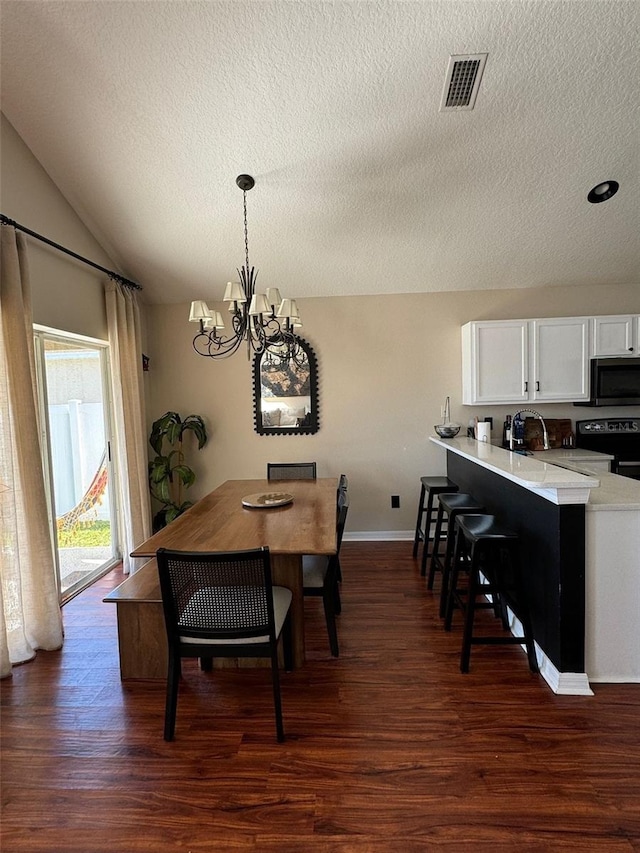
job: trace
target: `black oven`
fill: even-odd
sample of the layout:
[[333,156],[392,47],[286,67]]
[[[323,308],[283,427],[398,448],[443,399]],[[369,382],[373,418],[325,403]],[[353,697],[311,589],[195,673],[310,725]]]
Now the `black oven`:
[[604,453],[614,456],[611,468],[612,472],[635,479],[640,479],[640,418],[623,418],[576,421],[576,447]]

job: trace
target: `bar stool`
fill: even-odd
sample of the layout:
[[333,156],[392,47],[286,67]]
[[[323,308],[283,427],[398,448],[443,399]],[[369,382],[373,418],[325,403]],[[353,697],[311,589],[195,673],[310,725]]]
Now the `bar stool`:
[[[469,494],[460,492],[440,495],[428,578],[427,588],[432,590],[436,570],[440,570],[442,574],[442,580],[440,600],[440,616],[445,617],[450,574],[455,542],[454,536],[455,522],[456,516],[462,513],[478,513],[484,511],[484,507]],[[444,558],[442,560],[439,553],[440,543],[444,535],[446,539]],[[446,521],[446,529],[442,528]]]
[[[530,670],[538,673],[538,667],[529,612],[523,588],[519,555],[519,535],[500,524],[495,516],[486,514],[457,514],[455,521],[455,543],[445,621],[445,630],[451,629],[454,606],[458,606],[464,614],[464,625],[460,665],[461,672],[468,673],[471,648],[472,644],[525,644]],[[473,632],[476,609],[499,607],[503,629],[509,630],[506,612],[507,605],[522,625],[523,636],[475,636]],[[459,587],[459,575],[465,564],[468,569],[468,583],[465,589]],[[493,602],[477,602],[478,596],[492,595]]]
[[413,549],[413,559],[417,557],[419,542],[424,541],[421,563],[421,575],[425,577],[427,560],[430,555],[428,549],[428,544],[431,538],[430,534],[431,524],[438,509],[434,505],[436,496],[446,493],[458,492],[458,486],[446,476],[425,476],[421,478],[421,487]]

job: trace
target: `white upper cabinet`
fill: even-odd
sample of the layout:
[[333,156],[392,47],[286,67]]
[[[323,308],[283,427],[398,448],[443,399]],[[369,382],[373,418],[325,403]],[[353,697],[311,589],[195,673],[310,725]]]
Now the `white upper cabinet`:
[[640,317],[632,315],[621,315],[619,316],[605,316],[593,318],[593,344],[592,353],[593,357],[626,356],[640,356]]
[[529,387],[530,395],[528,399],[539,402],[560,402],[589,400],[589,318],[550,318],[532,320],[532,368]]
[[485,404],[582,401],[589,399],[589,318],[552,318],[547,319],[471,322],[462,327],[463,405]]
[[462,329],[463,395],[463,404],[481,403],[492,404],[528,401],[529,347],[529,321],[514,320],[510,321],[483,321],[467,323]]

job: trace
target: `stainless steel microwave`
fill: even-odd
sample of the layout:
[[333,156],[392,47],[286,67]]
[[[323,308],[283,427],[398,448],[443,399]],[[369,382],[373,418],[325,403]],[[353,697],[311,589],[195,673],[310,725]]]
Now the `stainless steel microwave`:
[[625,357],[615,358],[591,358],[590,371],[590,401],[574,404],[594,407],[640,405],[640,358],[634,357]]

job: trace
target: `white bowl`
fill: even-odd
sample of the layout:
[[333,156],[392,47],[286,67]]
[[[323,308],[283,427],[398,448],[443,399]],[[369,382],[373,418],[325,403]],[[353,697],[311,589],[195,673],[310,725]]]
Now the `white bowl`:
[[444,438],[452,438],[456,436],[459,432],[461,428],[459,424],[451,423],[445,424],[439,424],[434,426],[434,429],[439,437]]

